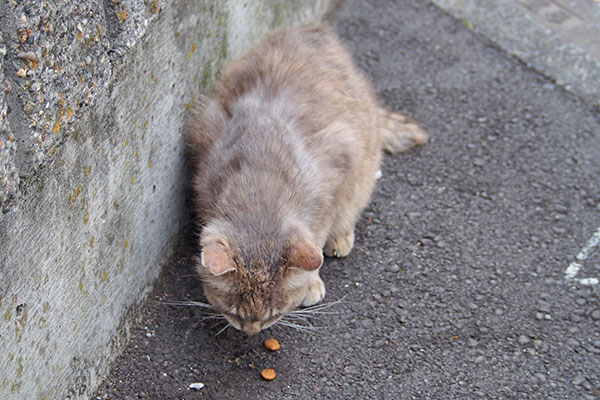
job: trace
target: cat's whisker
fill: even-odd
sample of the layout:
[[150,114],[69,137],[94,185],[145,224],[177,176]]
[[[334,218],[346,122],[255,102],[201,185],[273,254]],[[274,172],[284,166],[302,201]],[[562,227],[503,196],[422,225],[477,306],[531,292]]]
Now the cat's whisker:
[[328,311],[308,310],[296,310],[289,313],[289,314],[298,316],[299,315],[311,316],[312,315],[333,315],[340,314],[340,312],[332,311]]
[[[290,314],[287,314],[279,320],[276,322],[288,327],[310,330],[314,330],[321,329],[320,327],[313,326],[309,320],[307,319],[300,320],[296,319],[296,321],[291,320],[288,318]],[[302,321],[302,323],[299,322]]]
[[192,325],[191,330],[195,330],[198,325],[202,322],[204,321],[202,319],[197,321]]
[[277,324],[295,329],[296,330],[308,333],[315,333],[315,331],[319,329],[318,327],[301,325],[291,322],[283,320],[278,320]]
[[[214,320],[218,321],[217,324],[222,321],[226,319],[225,318],[222,314],[218,313],[212,313],[202,316],[200,316],[189,329],[186,335],[186,337],[188,336],[191,331],[195,330],[201,323],[206,321],[209,320]],[[216,324],[212,326],[216,326]]]
[[225,320],[225,319],[222,315],[218,314],[214,314],[216,315],[209,315],[201,317],[200,316],[199,322],[201,322],[207,320]]
[[298,317],[302,316],[309,318],[318,315],[335,315],[341,313],[337,311],[324,311],[331,307],[332,307],[343,302],[343,299],[332,302],[318,304],[311,306],[307,307],[298,309],[292,311],[287,315]]
[[309,317],[310,319],[311,315],[301,315],[290,313],[289,313],[285,315],[284,319],[294,319],[299,320],[304,322],[309,323]]
[[196,274],[188,274],[186,275],[182,275],[178,277],[183,278],[188,278],[192,277],[193,278],[199,278],[197,279],[201,278]]
[[175,306],[197,307],[203,309],[202,312],[208,315],[222,315],[218,311],[214,309],[211,305],[206,303],[194,301],[176,301],[172,302],[160,302],[163,304]]
[[[221,322],[224,322],[220,320],[218,321],[209,328],[209,329],[213,329],[218,326]],[[228,324],[228,321],[227,322]]]
[[300,321],[304,322],[307,326],[311,327],[312,326],[312,322],[310,320],[310,316],[295,315],[286,314],[279,320],[282,321],[287,322],[296,323]]
[[230,326],[232,325],[228,322],[224,327],[215,334],[215,338],[217,336],[223,332]]
[[192,300],[188,301],[173,301],[169,302],[165,301],[161,301],[162,304],[178,306],[190,306],[206,308],[213,310],[215,309],[210,305],[211,304],[195,301],[190,301]]
[[324,303],[318,303],[314,305],[302,308],[301,310],[319,310],[329,308],[338,304],[345,303],[344,298],[345,300],[345,296],[341,298],[341,299],[330,302]]

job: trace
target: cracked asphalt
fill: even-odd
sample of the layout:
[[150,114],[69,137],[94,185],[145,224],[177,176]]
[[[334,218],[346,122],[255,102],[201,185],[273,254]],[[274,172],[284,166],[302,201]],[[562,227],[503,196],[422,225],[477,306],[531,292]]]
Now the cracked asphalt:
[[[600,399],[600,286],[583,284],[580,278],[600,278],[600,249],[592,241],[600,226],[600,111],[589,106],[426,1],[347,0],[329,16],[330,21],[353,52],[358,66],[368,73],[384,105],[413,116],[431,135],[428,144],[405,153],[386,157],[373,200],[358,223],[355,248],[346,259],[326,259],[321,273],[327,288],[328,313],[315,316],[309,331],[276,326],[251,337],[230,328],[217,335],[223,325],[207,319],[200,307],[172,306],[167,302],[205,299],[192,267],[193,245],[188,245],[164,273],[135,333],[96,396],[100,399]],[[567,280],[564,272],[586,245],[590,248],[580,263],[577,279]],[[261,343],[268,337],[278,338],[282,349],[270,353]],[[262,368],[274,368],[278,377],[269,383],[260,378]],[[200,390],[189,389],[190,383],[204,383]]]

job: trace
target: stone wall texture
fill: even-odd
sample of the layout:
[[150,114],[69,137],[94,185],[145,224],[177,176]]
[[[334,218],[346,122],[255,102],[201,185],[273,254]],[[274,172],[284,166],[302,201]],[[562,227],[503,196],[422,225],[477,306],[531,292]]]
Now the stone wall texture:
[[136,312],[178,243],[188,217],[185,201],[185,144],[182,127],[187,107],[208,88],[226,60],[240,55],[271,28],[321,19],[329,4],[329,0],[223,0],[219,1],[167,0],[4,0],[0,4],[0,399],[83,399],[91,396],[124,344],[136,319]]

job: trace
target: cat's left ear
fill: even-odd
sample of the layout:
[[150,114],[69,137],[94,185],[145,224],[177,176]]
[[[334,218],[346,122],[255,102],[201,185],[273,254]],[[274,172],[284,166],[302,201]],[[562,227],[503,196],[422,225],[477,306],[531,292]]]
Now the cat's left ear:
[[213,243],[207,246],[202,250],[201,257],[201,264],[204,268],[215,276],[219,276],[235,271],[235,265],[227,250],[221,244]]
[[318,269],[323,264],[323,255],[321,249],[316,245],[307,241],[303,241],[293,245],[289,252],[288,258],[289,266],[298,268],[310,271]]

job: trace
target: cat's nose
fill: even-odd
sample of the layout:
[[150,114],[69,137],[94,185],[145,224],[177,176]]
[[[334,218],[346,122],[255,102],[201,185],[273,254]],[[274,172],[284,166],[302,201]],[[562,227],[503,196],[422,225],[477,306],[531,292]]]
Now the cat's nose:
[[254,335],[258,333],[261,329],[262,325],[260,321],[256,321],[254,322],[244,322],[242,328],[242,330],[248,334],[249,335]]

